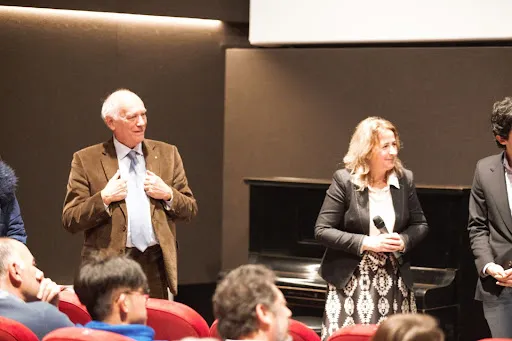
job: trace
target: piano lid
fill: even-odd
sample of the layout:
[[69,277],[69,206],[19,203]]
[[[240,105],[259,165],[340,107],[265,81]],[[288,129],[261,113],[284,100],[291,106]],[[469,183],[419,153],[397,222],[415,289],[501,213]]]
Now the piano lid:
[[[273,177],[246,177],[242,180],[248,185],[265,186],[294,187],[322,187],[327,188],[331,184],[332,180],[330,179],[305,178],[297,177],[275,176]],[[449,185],[421,184],[416,184],[416,188],[439,191],[447,190],[454,191],[461,191],[470,190],[469,186]]]

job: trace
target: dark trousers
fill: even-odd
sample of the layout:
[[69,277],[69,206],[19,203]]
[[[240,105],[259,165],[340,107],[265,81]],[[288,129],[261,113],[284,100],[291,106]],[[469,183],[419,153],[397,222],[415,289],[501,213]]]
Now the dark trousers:
[[485,298],[483,302],[483,310],[493,338],[512,338],[512,288],[504,288],[499,297]]
[[144,252],[140,252],[137,248],[127,248],[126,251],[129,256],[140,264],[147,277],[150,291],[150,297],[155,298],[168,299],[168,283],[166,275],[162,251],[159,244],[147,248]]

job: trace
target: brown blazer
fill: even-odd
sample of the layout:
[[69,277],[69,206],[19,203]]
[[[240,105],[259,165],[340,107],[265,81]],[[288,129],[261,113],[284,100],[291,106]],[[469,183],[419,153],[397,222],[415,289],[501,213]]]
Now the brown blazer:
[[[65,229],[72,233],[84,231],[84,243],[82,251],[83,257],[95,250],[106,249],[121,254],[125,253],[127,233],[127,208],[124,200],[110,204],[111,216],[106,212],[100,193],[119,167],[113,140],[82,149],[73,155],[62,216],[62,221]],[[145,139],[142,144],[142,148],[146,163],[146,168],[161,177],[173,190],[173,198],[170,210],[166,210],[162,201],[150,198],[150,204],[152,223],[158,241],[162,249],[165,266],[171,292],[177,295],[177,257],[176,228],[175,221],[180,220],[188,221],[197,214],[198,208],[192,192],[188,184],[181,158],[176,147],[167,143]]]

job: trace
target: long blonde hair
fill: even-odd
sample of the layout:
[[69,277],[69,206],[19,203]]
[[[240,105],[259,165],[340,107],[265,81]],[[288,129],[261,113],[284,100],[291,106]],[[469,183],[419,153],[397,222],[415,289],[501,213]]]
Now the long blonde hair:
[[[359,123],[356,127],[350,142],[348,151],[343,160],[345,167],[349,170],[352,177],[352,181],[358,188],[358,190],[364,190],[370,184],[370,161],[373,150],[379,143],[379,132],[385,130],[391,130],[394,134],[397,145],[397,149],[400,149],[401,145],[397,129],[391,122],[379,117],[368,117]],[[403,173],[403,167],[401,162],[397,156],[393,170],[389,172],[386,176],[393,171],[400,177]]]

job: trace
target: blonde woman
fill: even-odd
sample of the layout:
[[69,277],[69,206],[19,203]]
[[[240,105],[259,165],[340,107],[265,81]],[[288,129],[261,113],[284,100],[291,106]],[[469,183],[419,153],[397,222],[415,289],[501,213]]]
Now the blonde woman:
[[397,130],[391,122],[378,117],[369,117],[358,124],[351,139],[348,151],[343,160],[346,167],[335,172],[332,183],[327,192],[315,226],[315,238],[326,247],[319,274],[329,283],[323,321],[322,340],[326,339],[339,328],[354,324],[378,324],[391,314],[416,312],[408,254],[427,234],[428,226],[416,194],[412,172],[403,167],[397,155],[400,148],[400,142]]

